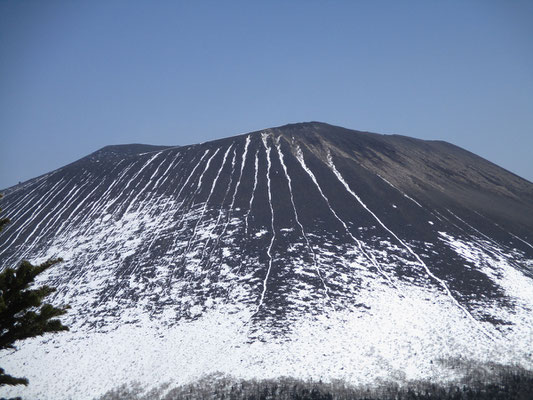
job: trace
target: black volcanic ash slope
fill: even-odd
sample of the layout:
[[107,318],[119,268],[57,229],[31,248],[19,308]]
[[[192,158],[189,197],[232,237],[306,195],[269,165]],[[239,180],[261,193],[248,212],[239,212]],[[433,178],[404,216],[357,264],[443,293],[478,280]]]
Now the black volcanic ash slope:
[[[169,304],[176,310],[175,318],[195,318],[213,303],[246,304],[254,310],[253,320],[265,320],[279,334],[290,328],[290,315],[351,306],[364,277],[378,278],[394,288],[396,280],[434,288],[445,293],[475,320],[506,323],[479,308],[480,297],[501,307],[514,307],[500,286],[471,261],[460,256],[440,232],[455,238],[478,239],[495,248],[488,252],[499,257],[503,251],[511,264],[531,278],[532,272],[520,257],[533,257],[533,185],[483,159],[447,143],[354,131],[319,123],[306,123],[285,126],[197,145],[171,148],[138,145],[110,146],[61,169],[7,190],[3,205],[12,223],[2,234],[1,246],[3,266],[15,263],[18,259],[62,255],[71,261],[49,279],[69,298],[70,287],[87,295],[79,323],[104,324],[102,314],[118,317],[117,306],[126,307],[148,298],[143,308],[155,318]],[[94,275],[106,276],[106,280],[92,285]],[[340,255],[355,252],[349,261]],[[94,306],[98,304],[98,316],[90,313]]]

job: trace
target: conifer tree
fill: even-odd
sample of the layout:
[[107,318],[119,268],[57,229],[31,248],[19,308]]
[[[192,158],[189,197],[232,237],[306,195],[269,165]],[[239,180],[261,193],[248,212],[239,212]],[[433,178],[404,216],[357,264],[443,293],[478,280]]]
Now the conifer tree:
[[[43,302],[45,298],[55,291],[53,287],[45,286],[34,288],[32,284],[36,276],[63,260],[56,257],[36,266],[25,260],[21,261],[20,265],[15,269],[9,267],[0,272],[0,350],[15,349],[15,341],[42,335],[48,332],[56,332],[69,330],[57,317],[66,313],[68,306],[59,308]],[[9,385],[27,385],[29,381],[25,378],[17,378],[8,374],[0,367],[0,386]],[[0,232],[10,220],[6,218],[0,218]]]

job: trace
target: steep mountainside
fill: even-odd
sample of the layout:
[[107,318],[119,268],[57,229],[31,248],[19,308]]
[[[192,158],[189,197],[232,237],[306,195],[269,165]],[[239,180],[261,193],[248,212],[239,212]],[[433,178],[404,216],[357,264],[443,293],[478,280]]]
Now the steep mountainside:
[[12,265],[22,258],[38,261],[58,255],[66,260],[41,279],[59,288],[53,302],[72,305],[67,321],[72,332],[23,343],[19,351],[1,355],[4,368],[25,374],[32,384],[26,389],[9,391],[39,398],[91,398],[123,382],[138,381],[146,385],[187,382],[214,371],[246,377],[294,376],[345,380],[358,384],[425,378],[444,381],[457,378],[458,372],[445,360],[461,358],[478,362],[493,361],[533,368],[533,184],[473,154],[447,143],[354,131],[321,123],[304,123],[279,127],[196,145],[179,147],[109,146],[63,168],[3,191],[2,209],[13,222],[0,234],[0,268]]

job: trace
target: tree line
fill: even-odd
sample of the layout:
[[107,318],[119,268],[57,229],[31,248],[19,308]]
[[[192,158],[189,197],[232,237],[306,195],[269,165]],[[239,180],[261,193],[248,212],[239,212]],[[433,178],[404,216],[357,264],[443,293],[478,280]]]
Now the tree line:
[[426,381],[410,382],[401,386],[396,383],[390,383],[371,388],[357,387],[340,380],[327,383],[286,378],[259,380],[239,380],[224,376],[213,375],[189,384],[179,386],[169,390],[169,384],[145,392],[140,384],[125,385],[110,391],[96,400],[298,400],[529,400],[533,399],[533,372],[517,367],[499,365],[492,368],[488,374],[478,373],[466,376],[458,383],[447,385],[436,384]]

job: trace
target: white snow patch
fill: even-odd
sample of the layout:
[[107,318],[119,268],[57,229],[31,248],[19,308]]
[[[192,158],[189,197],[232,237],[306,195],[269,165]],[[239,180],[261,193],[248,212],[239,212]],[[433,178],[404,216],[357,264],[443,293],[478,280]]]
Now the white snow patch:
[[268,231],[263,229],[259,231],[254,234],[255,237],[261,237],[268,233]]

